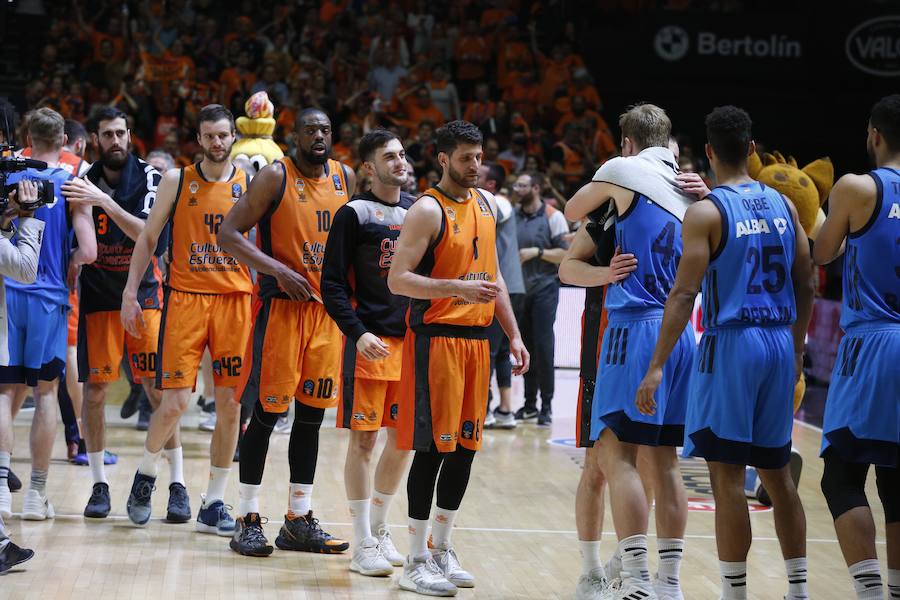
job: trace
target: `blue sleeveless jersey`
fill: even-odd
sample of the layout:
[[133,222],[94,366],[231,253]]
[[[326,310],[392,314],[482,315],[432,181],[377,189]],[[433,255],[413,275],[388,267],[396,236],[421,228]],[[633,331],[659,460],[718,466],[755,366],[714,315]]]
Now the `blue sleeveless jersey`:
[[879,168],[870,173],[877,186],[876,204],[869,222],[859,231],[849,234],[844,258],[843,291],[841,326],[844,330],[855,325],[879,321],[900,323],[900,171],[889,168]]
[[792,215],[782,194],[758,181],[734,186],[720,186],[711,191],[708,197],[718,209],[722,220],[722,237],[718,248],[714,251],[702,285],[702,321],[705,329],[739,326],[786,326],[796,321],[796,303],[791,273],[796,251],[796,235]]
[[636,193],[628,211],[617,218],[615,227],[616,241],[622,252],[634,254],[637,260],[637,269],[621,282],[608,288],[606,302],[606,308],[611,317],[616,312],[663,309],[669,292],[673,284],[682,252],[681,221],[643,195]]
[[[36,280],[33,284],[24,284],[7,277],[5,281],[7,288],[15,289],[60,305],[68,304],[67,274],[73,238],[66,202],[61,191],[61,185],[71,178],[71,174],[61,168],[50,168],[41,170],[29,168],[25,171],[10,174],[6,182],[11,185],[23,179],[40,180],[51,180],[54,184],[54,202],[36,209],[34,217],[45,222]],[[13,243],[18,243],[14,238]]]

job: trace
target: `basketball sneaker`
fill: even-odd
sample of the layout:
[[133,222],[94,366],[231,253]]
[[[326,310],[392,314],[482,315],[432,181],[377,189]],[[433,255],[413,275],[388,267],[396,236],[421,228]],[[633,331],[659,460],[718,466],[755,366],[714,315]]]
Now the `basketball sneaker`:
[[484,429],[493,429],[496,424],[496,419],[492,410],[488,409],[485,414],[483,426]]
[[447,597],[456,595],[459,589],[445,577],[443,572],[432,556],[421,559],[414,559],[408,556],[403,567],[403,571],[399,579],[399,587],[404,590],[411,591],[424,595]]
[[552,425],[552,410],[548,407],[542,407],[539,415],[537,419],[537,425],[545,427]]
[[398,552],[393,542],[391,534],[387,526],[383,525],[378,527],[376,534],[381,551],[385,558],[395,567],[401,567],[404,563],[404,556]]
[[169,487],[169,498],[167,508],[166,521],[172,523],[184,523],[190,520],[192,516],[192,512],[190,508],[188,493],[184,485],[178,482],[172,482]]
[[[89,466],[89,460],[86,452],[76,454],[71,460],[72,463],[79,466]],[[115,465],[118,461],[118,457],[117,455],[106,450],[104,450],[104,465]]]
[[203,533],[210,533],[225,537],[229,537],[233,536],[236,526],[235,521],[228,512],[228,507],[222,500],[217,500],[211,503],[207,506],[204,499],[201,505],[197,518],[196,527],[197,531]]
[[537,419],[539,413],[536,407],[527,405],[525,405],[515,412],[515,419],[518,421],[532,421]]
[[684,597],[680,587],[667,584],[661,581],[658,574],[654,577],[653,586],[655,592],[659,600],[684,600]]
[[322,530],[317,519],[313,517],[313,511],[310,510],[306,515],[295,515],[288,513],[275,541],[275,545],[280,549],[285,550],[302,551],[329,554],[334,554],[346,551],[349,547],[349,542],[335,538],[326,532]]
[[606,574],[608,581],[611,582],[617,579],[621,579],[622,566],[621,557],[615,552],[608,562],[604,566],[604,570]]
[[595,570],[585,575],[581,575],[576,586],[575,600],[598,600],[609,586],[609,582],[601,571]]
[[92,493],[84,510],[84,516],[90,518],[104,518],[108,516],[111,509],[111,505],[109,487],[107,483],[100,482],[93,484]]
[[11,493],[8,487],[0,484],[0,518],[7,520],[11,518],[12,514],[11,509],[12,500]]
[[630,577],[625,580],[617,579],[611,582],[608,588],[599,596],[600,600],[659,600],[654,590],[653,586],[650,582],[640,581]]
[[495,420],[494,429],[516,429],[517,424],[515,415],[511,412],[503,412],[496,408],[493,412]]
[[262,527],[263,523],[258,513],[250,513],[237,519],[234,533],[229,544],[230,548],[241,555],[257,557],[266,557],[272,554],[273,548],[268,542],[264,535]]
[[9,491],[11,492],[15,492],[21,489],[22,485],[21,481],[10,468],[8,471],[8,479],[7,479]]
[[460,588],[469,588],[474,587],[475,583],[474,577],[462,568],[454,549],[448,545],[436,546],[430,549],[435,562],[441,570],[447,580],[451,583]]
[[21,548],[9,540],[5,545],[0,546],[0,574],[30,559],[34,556],[34,551],[30,549]]
[[126,506],[129,519],[136,525],[144,525],[150,520],[151,514],[151,497],[155,487],[156,477],[151,476],[136,472]]
[[273,428],[273,432],[279,434],[287,434],[291,433],[293,423],[290,421],[287,412],[283,415],[279,416],[274,427]]
[[49,501],[46,495],[42,495],[37,491],[33,489],[29,489],[25,495],[21,517],[24,520],[34,520],[39,521],[54,518],[55,514],[54,507]]
[[387,576],[393,574],[393,568],[391,564],[383,555],[378,540],[374,537],[370,536],[362,540],[354,549],[350,565],[350,570],[366,576]]
[[200,430],[208,432],[212,432],[215,430],[217,421],[217,412],[211,412],[206,420],[202,421],[198,426]]

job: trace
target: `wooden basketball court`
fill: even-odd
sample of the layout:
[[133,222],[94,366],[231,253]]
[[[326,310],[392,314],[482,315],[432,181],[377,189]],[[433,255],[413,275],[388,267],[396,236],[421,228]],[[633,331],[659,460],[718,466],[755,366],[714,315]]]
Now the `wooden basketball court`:
[[[0,578],[0,598],[64,599],[191,598],[364,599],[415,598],[387,578],[368,578],[348,571],[350,555],[328,556],[277,551],[269,558],[247,558],[228,549],[228,539],[193,532],[193,523],[174,525],[163,522],[169,475],[163,462],[154,499],[154,518],[146,528],[134,528],[125,515],[125,503],[133,474],[142,452],[143,434],[118,418],[118,407],[109,407],[108,449],[119,454],[120,464],[107,469],[113,501],[113,515],[104,521],[88,521],[81,516],[92,486],[89,468],[68,465],[60,427],[47,489],[58,516],[46,522],[24,522],[15,515],[6,523],[15,542],[36,550],[35,558]],[[463,566],[476,576],[475,590],[460,590],[459,598],[498,599],[571,599],[581,567],[574,521],[574,498],[584,452],[571,446],[577,371],[558,371],[553,428],[543,430],[529,424],[512,431],[486,431],[484,448],[478,455],[453,538]],[[823,466],[817,456],[821,433],[814,428],[797,422],[793,438],[805,461],[800,489],[807,515],[810,597],[816,600],[852,598],[852,589],[819,484]],[[682,575],[684,593],[687,599],[718,599],[719,579],[715,548],[713,504],[702,461],[683,462],[691,505]],[[342,479],[347,432],[332,428],[334,418],[331,410],[323,427],[313,507],[327,531],[350,538],[351,532]],[[750,599],[780,599],[788,588],[770,510],[751,513],[754,536],[748,571]],[[270,519],[265,533],[273,542],[286,509],[288,484],[287,435],[273,434],[261,498],[261,513]],[[195,514],[207,483],[209,434],[196,429],[201,414],[193,407],[183,420],[185,475]],[[28,486],[28,429],[31,413],[22,413],[17,420],[12,468]],[[405,484],[391,510],[394,537],[400,551],[407,550]],[[616,545],[608,508],[602,550],[606,559]],[[885,554],[883,516],[875,501],[882,569]],[[237,467],[235,463],[225,501],[237,505]],[[21,511],[23,492],[13,494],[13,512]],[[655,569],[655,541],[650,539],[651,567]],[[869,497],[877,499],[872,478]]]

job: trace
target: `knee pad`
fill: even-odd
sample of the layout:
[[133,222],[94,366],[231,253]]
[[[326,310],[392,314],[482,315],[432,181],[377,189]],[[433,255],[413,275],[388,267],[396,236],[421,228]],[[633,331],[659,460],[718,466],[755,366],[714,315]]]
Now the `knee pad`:
[[882,502],[886,523],[895,523],[900,521],[900,468],[876,467],[876,484],[879,496]]
[[294,420],[296,424],[301,425],[314,426],[317,430],[324,420],[325,409],[308,406],[298,401],[295,401],[295,413]]
[[865,483],[868,466],[848,463],[830,456],[828,452],[825,458],[825,466],[821,483],[821,488],[832,516],[835,520],[848,511],[858,507],[869,506],[865,493]]

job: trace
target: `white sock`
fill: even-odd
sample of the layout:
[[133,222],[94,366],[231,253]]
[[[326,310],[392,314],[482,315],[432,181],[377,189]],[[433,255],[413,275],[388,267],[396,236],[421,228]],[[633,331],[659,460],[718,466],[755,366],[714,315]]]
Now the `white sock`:
[[152,453],[144,446],[144,455],[138,467],[138,472],[155,478],[157,475],[157,462],[162,451]]
[[379,528],[386,525],[388,512],[394,496],[393,494],[385,494],[374,490],[371,501],[370,516],[371,532],[377,532]]
[[92,475],[94,484],[99,483],[104,483],[108,484],[108,480],[106,476],[104,460],[105,458],[105,452],[102,450],[98,452],[91,452],[87,453],[88,460]]
[[890,600],[900,600],[900,569],[888,569],[888,587]]
[[807,586],[807,557],[799,557],[785,560],[785,564],[789,586],[788,594],[785,600],[808,600],[809,596]]
[[30,477],[30,488],[38,492],[42,497],[46,497],[46,486],[48,475],[48,470],[38,470],[32,469]]
[[0,517],[0,548],[2,548],[6,541],[9,539],[5,529],[5,526],[2,517]]
[[303,484],[290,482],[289,510],[293,515],[300,516],[305,516],[311,509],[311,497],[313,489],[313,484]]
[[414,559],[423,559],[430,556],[427,544],[429,524],[429,520],[421,520],[410,518],[408,520],[409,525],[408,530],[410,537],[410,556]]
[[356,546],[363,540],[372,536],[372,531],[370,523],[370,513],[371,499],[365,499],[361,500],[352,500],[348,501],[349,510],[352,520],[354,536],[353,542]]
[[0,487],[8,487],[8,475],[11,463],[11,456],[10,452],[0,451]]
[[722,584],[722,600],[746,600],[747,596],[746,565],[746,561],[740,562],[729,562],[719,561],[719,565]]
[[680,588],[680,568],[683,556],[684,540],[676,538],[658,538],[657,542],[659,559],[658,568],[658,576],[660,583],[675,588]]
[[204,506],[208,506],[212,503],[218,501],[224,501],[225,490],[231,469],[212,466],[210,468],[210,477],[204,502]]
[[869,559],[855,563],[848,568],[855,590],[857,600],[883,600],[883,589],[879,563],[877,559]]
[[239,505],[238,510],[239,516],[243,517],[250,513],[259,513],[259,506],[258,495],[262,485],[239,483]]
[[167,461],[169,462],[170,476],[170,483],[179,483],[184,485],[183,464],[183,458],[182,447],[181,446],[171,449],[164,449],[163,452]]
[[631,536],[620,541],[618,545],[621,556],[622,566],[622,579],[629,577],[639,581],[650,582],[648,553],[647,546],[647,536],[643,534]]
[[437,507],[435,515],[432,522],[432,542],[435,548],[448,548],[452,547],[451,540],[451,536],[454,523],[458,510],[450,510]]
[[600,574],[600,576],[605,577],[605,572],[600,557],[600,550],[601,540],[588,540],[590,541],[579,540],[579,544],[582,561],[582,575],[588,576],[594,574]]
[[609,577],[617,577],[622,569],[622,562],[620,550],[618,544],[617,545],[615,551],[608,562],[603,566]]

